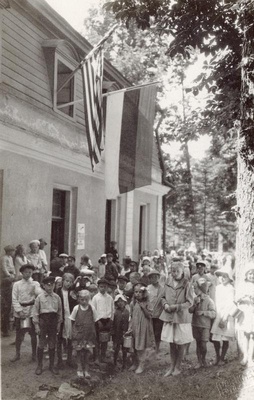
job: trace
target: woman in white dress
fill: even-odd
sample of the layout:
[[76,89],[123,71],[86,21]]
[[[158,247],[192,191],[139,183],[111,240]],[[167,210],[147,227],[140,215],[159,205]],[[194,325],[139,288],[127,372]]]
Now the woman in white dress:
[[[216,360],[215,365],[223,365],[225,362],[225,357],[229,346],[229,342],[234,340],[235,336],[235,328],[234,319],[231,314],[233,309],[235,308],[234,299],[233,274],[231,268],[224,267],[214,273],[220,277],[221,282],[217,287],[216,285],[215,295],[216,317],[213,324],[211,331],[212,335],[212,342],[213,342],[216,354]],[[222,343],[222,350],[221,347],[221,341]]]

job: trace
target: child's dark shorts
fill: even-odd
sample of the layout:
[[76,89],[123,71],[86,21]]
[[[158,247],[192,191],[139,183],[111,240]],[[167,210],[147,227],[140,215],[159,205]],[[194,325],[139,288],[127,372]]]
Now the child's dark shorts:
[[47,345],[47,341],[50,349],[51,349],[55,348],[56,344],[57,332],[57,313],[51,312],[49,313],[44,313],[39,315],[39,321],[40,331],[38,347],[42,349]]
[[209,328],[205,328],[201,327],[192,326],[192,330],[193,336],[196,341],[209,341],[210,337],[210,330]]

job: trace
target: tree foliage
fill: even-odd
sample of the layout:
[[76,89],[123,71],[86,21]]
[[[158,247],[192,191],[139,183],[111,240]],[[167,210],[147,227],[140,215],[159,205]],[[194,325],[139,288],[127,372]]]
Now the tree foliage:
[[[168,67],[168,58],[166,54],[168,39],[166,34],[159,37],[154,29],[149,29],[145,36],[137,27],[135,21],[130,21],[128,29],[123,25],[119,24],[118,28],[106,42],[104,46],[106,58],[133,84],[143,83],[147,81],[152,81],[165,74]],[[105,34],[115,22],[115,18],[113,13],[103,8],[94,6],[90,8],[88,17],[84,19],[85,36],[92,44],[96,44]]]
[[[198,247],[205,247],[210,242],[212,249],[216,248],[214,241],[218,235],[218,231],[222,234],[224,243],[235,244],[236,223],[236,216],[234,210],[236,199],[236,175],[237,171],[236,162],[236,142],[233,138],[225,142],[221,141],[221,145],[220,149],[211,147],[207,152],[206,156],[203,160],[191,159],[191,168],[193,197],[196,220],[196,243]],[[169,231],[169,241],[172,245],[172,235],[175,234],[179,236],[180,243],[188,246],[193,239],[190,214],[190,194],[187,180],[188,175],[185,158],[181,155],[176,158],[167,157],[167,162],[175,188],[169,200],[169,205],[168,212],[170,224]]]
[[189,57],[188,47],[198,48],[200,52],[211,56],[210,60],[206,62],[193,90],[197,91],[205,87],[209,90],[213,91],[215,96],[211,99],[206,110],[206,123],[210,129],[218,129],[219,125],[225,136],[240,114],[241,62],[241,49],[243,34],[238,24],[238,8],[235,0],[179,0],[175,1],[153,0],[138,1],[134,0],[108,1],[105,6],[107,10],[114,12],[116,18],[125,22],[127,26],[134,20],[139,27],[144,30],[154,29],[160,35],[167,33],[170,38],[166,53],[170,58],[180,53],[187,58]]

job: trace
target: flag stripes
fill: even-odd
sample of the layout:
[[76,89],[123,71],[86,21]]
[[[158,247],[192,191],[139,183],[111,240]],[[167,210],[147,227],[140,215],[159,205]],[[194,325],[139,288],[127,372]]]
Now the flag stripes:
[[115,199],[119,194],[128,192],[140,187],[151,185],[152,181],[152,161],[153,139],[153,126],[155,114],[155,110],[156,94],[157,90],[155,85],[140,88],[136,90],[116,93],[111,95],[107,98],[106,127],[105,146],[105,190],[107,199]]
[[103,50],[101,46],[97,52],[91,55],[82,66],[83,85],[84,97],[84,107],[86,126],[89,154],[91,162],[92,168],[94,171],[94,164],[100,163],[101,153],[104,147],[104,132],[102,98],[103,65]]

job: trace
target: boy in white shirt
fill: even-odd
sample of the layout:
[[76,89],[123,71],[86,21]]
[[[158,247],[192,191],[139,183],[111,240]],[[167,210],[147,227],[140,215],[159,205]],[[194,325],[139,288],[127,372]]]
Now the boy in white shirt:
[[110,333],[112,327],[112,323],[114,315],[114,302],[112,297],[107,293],[108,285],[108,281],[102,278],[98,282],[98,288],[99,292],[94,296],[91,302],[97,313],[97,317],[96,328],[98,344],[99,351],[101,363],[105,361],[107,347],[107,341],[103,342],[100,342],[100,332],[106,332]]

